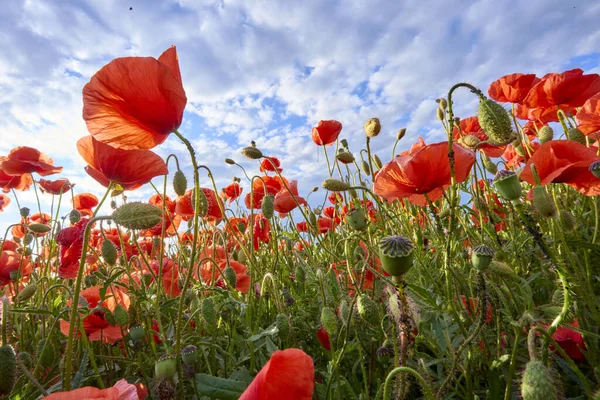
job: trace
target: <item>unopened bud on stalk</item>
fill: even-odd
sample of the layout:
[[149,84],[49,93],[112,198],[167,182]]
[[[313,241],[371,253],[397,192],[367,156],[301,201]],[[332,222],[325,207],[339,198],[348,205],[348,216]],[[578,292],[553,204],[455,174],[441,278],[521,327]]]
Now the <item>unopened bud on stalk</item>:
[[187,179],[185,175],[182,171],[178,169],[175,173],[173,179],[173,186],[175,193],[179,196],[184,196],[187,189]]
[[230,165],[235,165],[235,161],[233,159],[227,158],[226,157],[225,162]]
[[262,158],[263,156],[262,152],[258,149],[257,150],[256,145],[254,141],[252,141],[250,146],[244,148],[241,152],[246,158],[256,160]]
[[399,141],[405,136],[406,132],[406,128],[403,128],[399,129],[396,136],[396,140]]
[[378,136],[381,130],[381,126],[380,122],[378,118],[372,118],[368,120],[367,120],[363,126],[366,136],[370,138]]
[[553,129],[549,126],[545,124],[538,132],[538,137],[541,144],[543,144],[553,139],[554,133]]
[[348,143],[346,139],[344,139],[340,140],[340,142],[341,146],[347,149],[348,147]]
[[576,219],[574,215],[570,212],[564,209],[560,211],[559,216],[560,221],[563,228],[566,232],[571,232],[575,229],[576,223]]
[[503,106],[490,99],[485,99],[480,102],[478,109],[478,119],[481,127],[490,139],[494,142],[500,144],[508,144],[513,138],[511,121],[506,111]]
[[352,153],[343,151],[340,151],[336,156],[337,160],[344,164],[349,164],[353,162],[354,162],[355,159]]
[[443,109],[443,110],[447,109],[448,105],[447,100],[444,98],[440,98],[435,101],[439,104],[439,108]]
[[498,170],[496,164],[491,160],[489,156],[482,152],[481,158],[485,169],[492,174],[496,174]]
[[138,202],[134,202],[130,203],[126,203],[113,212],[112,219],[118,224],[128,229],[140,230],[152,228],[161,221],[162,210],[154,205]]
[[315,192],[319,190],[319,187],[315,186],[314,188],[313,186],[312,192]]
[[370,175],[371,173],[371,171],[368,162],[367,162],[363,160],[361,163],[361,168],[363,172],[367,175]]
[[337,331],[337,318],[334,311],[328,307],[323,307],[321,315],[321,323],[331,338]]
[[117,250],[113,243],[109,240],[105,239],[102,244],[101,251],[102,256],[105,262],[111,266],[115,266],[118,255],[118,254]]
[[272,194],[268,194],[263,197],[261,204],[261,208],[262,212],[265,217],[265,218],[270,219],[274,214],[274,197]]
[[29,216],[30,210],[30,209],[26,207],[22,207],[20,210],[20,213],[21,217],[26,218]]
[[27,226],[28,230],[32,232],[39,234],[48,233],[51,229],[51,227],[45,224],[35,223]]
[[586,143],[586,138],[584,134],[578,129],[577,128],[573,128],[568,131],[568,139],[579,143],[585,145]]
[[466,147],[474,151],[481,141],[479,138],[473,135],[468,135],[463,137],[459,140],[465,147]]
[[378,306],[368,295],[364,293],[358,297],[356,308],[360,317],[369,324],[373,326],[377,326],[380,324],[381,320]]
[[342,192],[347,190],[350,188],[349,184],[340,180],[329,178],[330,179],[325,179],[322,183],[322,187],[326,189],[327,190],[334,192]]
[[373,162],[378,169],[381,169],[383,166],[381,159],[376,155],[378,154],[373,154]]
[[443,109],[439,108],[436,111],[436,116],[438,120],[443,121],[445,120],[445,111]]
[[69,216],[69,220],[72,225],[75,224],[80,221],[81,217],[81,213],[78,210],[74,209],[70,211]]
[[526,365],[523,375],[521,385],[521,394],[524,400],[558,399],[559,394],[555,383],[550,371],[540,360],[532,359]]
[[543,217],[548,218],[557,216],[557,210],[554,201],[543,186],[536,186],[533,190],[533,204],[537,213]]

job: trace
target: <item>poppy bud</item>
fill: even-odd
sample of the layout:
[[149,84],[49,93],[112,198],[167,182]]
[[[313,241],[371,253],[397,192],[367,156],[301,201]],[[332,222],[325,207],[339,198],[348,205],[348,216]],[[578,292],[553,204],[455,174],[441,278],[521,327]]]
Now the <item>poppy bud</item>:
[[497,169],[497,165],[491,160],[489,156],[482,152],[482,157],[481,155],[483,165],[486,170],[492,174],[496,174],[498,170]]
[[145,336],[145,329],[142,325],[138,324],[134,324],[129,330],[129,334],[131,339],[135,341],[142,340]]
[[342,139],[341,141],[340,139],[340,143],[342,147],[347,148],[348,148],[348,143],[346,139]]
[[600,160],[594,162],[590,165],[589,170],[595,177],[600,178]]
[[98,282],[98,278],[96,275],[92,274],[91,275],[87,275],[84,280],[86,287],[95,286]]
[[508,144],[513,138],[511,121],[504,107],[490,99],[485,99],[480,102],[478,109],[478,120],[482,129],[492,141],[498,144]]
[[370,175],[371,171],[368,162],[367,162],[363,160],[361,163],[361,168],[363,172],[367,175]]
[[438,107],[436,111],[436,116],[438,120],[443,121],[445,120],[445,111],[442,109]]
[[487,270],[491,262],[494,255],[494,250],[487,246],[483,245],[479,245],[474,248],[473,247],[471,260],[473,267],[479,271],[483,271]]
[[410,240],[402,236],[396,235],[398,236],[388,236],[383,238],[379,241],[380,257],[382,264],[382,266],[387,273],[392,276],[395,283],[400,283],[402,279],[401,277],[409,271],[412,266],[414,245]]
[[26,207],[22,207],[21,209],[20,207],[20,213],[21,217],[26,218],[29,216],[30,210],[30,209]]
[[117,325],[117,322],[114,313],[109,310],[108,308],[104,308],[103,310],[104,314],[104,317],[106,321],[107,322],[111,325]]
[[348,302],[344,299],[343,299],[338,307],[336,311],[338,314],[341,321],[343,325],[346,325],[346,323],[350,314],[350,310]]
[[110,203],[110,207],[113,211],[114,210],[117,208],[117,204],[115,200],[111,200]]
[[230,165],[235,165],[236,163],[233,159],[227,158],[226,157],[225,162]]
[[243,148],[241,152],[246,158],[256,160],[262,158],[263,156],[262,152],[258,149],[256,147],[255,142],[251,142],[251,146],[250,146]]
[[204,298],[202,302],[201,309],[202,316],[206,323],[208,328],[211,330],[215,328],[217,324],[217,316],[215,311],[213,299],[209,297],[208,298]]
[[119,325],[125,325],[127,324],[129,320],[129,316],[127,311],[123,305],[119,304],[115,307],[114,315],[115,317],[115,322]]
[[519,156],[524,157],[526,154],[525,150],[520,142],[519,143],[515,143],[513,146],[514,150]]
[[288,338],[290,333],[290,323],[288,318],[285,314],[281,313],[276,316],[276,319],[275,324],[278,330],[279,336],[282,340]]
[[227,283],[228,287],[235,288],[237,279],[236,273],[234,269],[229,265],[227,265],[223,272]]
[[363,293],[363,294],[359,296],[356,307],[359,315],[364,321],[373,326],[378,326],[381,321],[379,313],[379,308],[375,302],[367,295]]
[[567,132],[568,139],[579,143],[585,145],[586,143],[586,138],[584,134],[578,129],[576,128],[572,128]]
[[381,159],[375,154],[373,154],[373,161],[375,165],[378,169],[381,169],[383,166]]
[[342,192],[347,190],[350,188],[349,184],[340,180],[329,178],[330,179],[325,179],[322,183],[322,187],[329,191],[336,192]]
[[42,367],[47,368],[51,367],[56,361],[56,358],[61,355],[56,351],[55,345],[51,341],[43,339],[38,342],[36,349],[36,355],[39,363]]
[[28,300],[34,296],[37,290],[37,285],[36,283],[32,283],[28,285],[21,291],[20,291],[16,298],[17,302],[24,302]]
[[198,358],[198,350],[196,346],[194,345],[189,345],[182,349],[181,353],[182,361],[183,361],[185,365],[192,366],[195,364]]
[[[32,250],[30,248],[26,247],[22,247],[22,248],[17,249],[17,252],[24,256],[29,256],[32,254]],[[14,272],[16,273],[16,271],[11,271]]]
[[176,360],[174,356],[170,354],[165,354],[159,358],[155,363],[155,375],[157,379],[171,379],[175,376],[176,372],[176,364],[177,366]]
[[326,328],[320,327],[322,328],[319,328],[316,334],[317,338],[321,344],[326,350],[330,350],[331,348],[329,335],[325,329]]
[[493,183],[495,187],[501,196],[508,200],[513,201],[517,201],[521,198],[522,188],[518,177],[514,171],[505,170],[501,170],[495,175]]
[[379,134],[381,130],[381,126],[380,121],[378,118],[370,118],[372,119],[367,120],[363,126],[363,128],[367,137],[372,138],[370,137],[375,137]]
[[468,135],[463,137],[459,140],[465,147],[474,150],[481,141],[479,138],[473,135]]
[[399,129],[396,136],[396,140],[399,141],[405,136],[406,132],[406,128],[403,128]]
[[237,261],[238,261],[243,264],[244,264],[247,262],[247,258],[246,253],[242,250],[241,249],[236,253],[237,255]]
[[187,189],[187,179],[185,175],[182,171],[178,169],[175,173],[173,177],[173,187],[174,191],[178,196],[182,196],[186,194],[185,193]]
[[105,262],[111,266],[115,266],[118,255],[118,254],[117,250],[113,243],[109,240],[105,239],[102,244],[101,251],[102,256]]
[[536,186],[533,190],[533,204],[537,213],[546,218],[555,217],[557,214],[557,210],[554,202],[543,186]]
[[27,233],[24,237],[23,239],[23,243],[26,247],[27,246],[32,242],[34,237],[31,233]]
[[500,276],[504,278],[512,279],[517,278],[517,276],[513,269],[508,265],[502,262],[496,261],[492,261],[489,266],[489,271]]
[[538,132],[538,137],[541,144],[543,144],[553,139],[554,133],[553,129],[549,126],[545,124]]
[[6,344],[0,347],[0,378],[0,396],[6,396],[10,394],[15,386],[17,375],[16,355],[12,346],[8,344]]
[[353,253],[354,260],[358,261],[363,260],[366,258],[366,253],[364,249],[359,245],[358,245],[354,248]]
[[27,226],[28,229],[33,232],[39,234],[48,233],[51,229],[51,227],[45,224],[35,223]]
[[564,209],[560,211],[559,216],[560,221],[563,228],[566,232],[570,232],[573,231],[576,225],[576,221],[575,217],[572,213]]
[[532,359],[527,363],[522,377],[521,388],[521,394],[524,400],[557,399],[559,395],[556,385],[548,368],[539,360]]
[[364,209],[351,209],[347,214],[345,219],[349,226],[354,230],[361,231],[365,229],[367,225],[367,220]]
[[435,101],[439,104],[439,108],[443,110],[447,109],[448,105],[447,100],[444,98],[440,98]]
[[17,355],[17,360],[23,364],[25,368],[30,369],[32,369],[34,366],[33,362],[33,358],[30,353],[26,352],[19,352]]
[[327,307],[323,307],[321,314],[321,323],[324,328],[329,335],[330,336],[334,335],[337,331],[338,326],[337,319],[335,313],[331,308]]
[[336,156],[337,160],[343,163],[344,164],[349,164],[353,162],[354,162],[355,159],[352,153],[343,151],[340,151]]
[[263,214],[265,218],[270,219],[273,217],[274,213],[274,197],[272,194],[268,194],[263,197],[261,204],[261,209]]
[[140,202],[133,202],[124,204],[112,213],[112,218],[114,222],[128,229],[138,230],[149,229],[158,224],[161,220],[162,210],[154,205]]

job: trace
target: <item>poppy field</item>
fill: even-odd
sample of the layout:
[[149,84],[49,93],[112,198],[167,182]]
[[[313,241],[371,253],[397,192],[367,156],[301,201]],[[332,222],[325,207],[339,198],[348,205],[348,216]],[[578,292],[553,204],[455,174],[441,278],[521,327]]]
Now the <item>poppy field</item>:
[[[384,154],[371,151],[375,142],[392,137],[375,116],[364,123],[361,144],[356,148],[345,139],[343,121],[321,119],[309,133],[316,149],[324,153],[320,187],[308,188],[301,182],[286,179],[286,165],[249,142],[238,155],[255,163],[260,173],[252,176],[235,159],[224,159],[235,179],[225,187],[216,186],[210,165],[203,165],[181,127],[187,101],[175,46],[158,57],[119,57],[101,68],[83,88],[83,116],[89,133],[76,143],[87,174],[107,189],[104,193],[85,193],[64,177],[50,155],[24,145],[0,157],[0,210],[15,217],[0,239],[1,331],[0,362],[0,396],[13,399],[412,399],[600,399],[600,76],[577,69],[540,75],[517,73],[502,77],[483,88],[460,82],[438,96],[437,119],[447,136],[434,144],[400,128]],[[186,147],[192,172],[184,173],[176,156],[162,157],[152,151],[173,135]],[[20,207],[19,193],[32,189],[37,196],[52,196],[51,209]],[[456,115],[453,99],[457,92],[467,93],[479,102],[469,115]],[[127,200],[128,193],[150,184],[155,193],[143,202]],[[159,186],[150,182],[164,176]]]

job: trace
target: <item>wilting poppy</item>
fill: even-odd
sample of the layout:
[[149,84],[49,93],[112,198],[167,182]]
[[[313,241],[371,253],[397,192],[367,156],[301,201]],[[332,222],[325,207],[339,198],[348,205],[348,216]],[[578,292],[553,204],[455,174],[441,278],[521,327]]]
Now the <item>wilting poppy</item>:
[[274,400],[278,399],[295,400],[312,400],[314,385],[314,364],[312,358],[300,349],[292,348],[281,351],[278,350],[273,353],[270,359],[264,366],[238,400]]
[[270,224],[268,219],[262,214],[256,214],[254,218],[253,233],[253,241],[254,249],[258,250],[260,242],[269,243],[270,239]]
[[492,83],[488,90],[489,97],[499,102],[519,103],[526,97],[532,87],[541,80],[534,74],[513,73],[502,77]]
[[261,162],[260,167],[260,171],[263,172],[268,172],[266,171],[275,172],[282,172],[282,168],[279,168],[281,164],[280,163],[279,159],[275,157],[264,157]]
[[[383,167],[375,179],[374,186],[374,193],[380,195],[389,201],[405,198],[413,204],[421,206],[427,205],[426,194],[432,203],[442,197],[444,189],[451,185],[451,178],[448,154],[448,142],[442,142],[420,148],[411,154],[397,156]],[[455,182],[460,183],[467,179],[475,159],[475,153],[457,144],[453,144]]]
[[[8,174],[3,171],[0,167],[0,186],[4,193],[8,193],[12,189],[20,191],[28,190],[33,183],[33,179],[30,173],[26,174],[14,176]],[[2,157],[0,157],[0,166],[2,162]]]
[[201,269],[202,280],[206,283],[210,283],[212,280],[214,272],[215,278],[214,286],[225,286],[222,275],[221,275],[220,271],[224,271],[228,264],[236,273],[236,282],[235,289],[242,293],[248,293],[250,285],[250,277],[247,272],[249,268],[238,261],[222,259],[217,261],[218,270],[214,268],[214,263],[211,261],[204,262]]
[[[474,136],[482,142],[486,142],[490,140],[481,127],[477,116],[473,116],[460,120],[459,127],[454,126],[453,133],[453,138],[456,140],[468,136]],[[504,151],[506,146],[502,145],[495,145],[491,143],[485,143],[476,148],[482,151],[491,158],[500,157]]]
[[[120,286],[110,286],[106,291],[105,298],[101,302],[100,292],[101,286],[93,286],[81,291],[80,295],[86,302],[90,310],[96,308],[99,304],[114,313],[117,305],[122,305],[125,309],[129,309],[130,303],[129,297]],[[110,325],[105,318],[104,312],[100,311],[95,311],[83,319],[83,325],[86,335],[90,341],[97,341],[102,339],[106,342],[114,342],[122,338],[122,331],[120,326],[116,325]],[[64,320],[60,320],[60,330],[64,335],[68,335],[69,331],[70,323]],[[71,305],[71,300],[68,300],[67,305]]]
[[223,193],[225,194],[225,198],[228,202],[228,204],[230,204],[238,198],[241,194],[243,190],[237,182],[234,182],[223,188]]
[[90,216],[94,213],[92,209],[96,207],[99,203],[98,198],[94,194],[90,193],[82,193],[74,196],[72,200],[73,205],[74,209],[75,209],[85,216]]
[[535,182],[530,166],[534,164],[540,178],[542,186],[551,183],[564,183],[573,187],[581,193],[587,196],[591,196],[600,195],[600,179],[596,178],[589,170],[590,164],[600,159],[594,150],[574,141],[560,140],[553,140],[543,144],[533,155],[527,162],[520,176],[521,179],[533,185]]
[[60,278],[72,279],[76,277],[79,269],[80,259],[82,255],[85,230],[90,219],[82,218],[79,222],[69,227],[63,229],[57,234],[56,239],[57,242],[60,246],[60,261],[58,269],[58,274]]
[[36,173],[42,176],[51,175],[60,172],[64,168],[54,166],[53,161],[50,157],[33,148],[25,146],[20,146],[10,151],[7,157],[3,158],[1,161],[0,167],[7,175],[17,176],[29,173]]
[[7,195],[3,194],[0,194],[0,212],[3,211],[4,211],[4,207],[6,207],[10,204],[11,200],[10,199]]
[[[14,271],[18,271],[21,267],[21,277],[27,276],[32,273],[32,268],[31,264],[27,258],[23,258],[19,253],[7,246],[8,247],[2,249],[0,253],[0,286],[3,286],[12,281],[11,274]],[[8,241],[4,244],[8,243]]]
[[98,140],[113,147],[127,150],[142,149],[151,149],[165,141],[169,135],[181,125],[183,114],[187,101],[181,78],[176,49],[173,45],[157,59],[150,57],[127,57],[115,59],[98,71],[83,88],[83,116],[89,132]]
[[53,181],[50,180],[40,179],[38,183],[42,192],[47,193],[54,195],[59,195],[67,192],[71,189],[72,185],[70,184],[69,180],[65,178],[61,178]]
[[318,122],[317,126],[312,128],[312,138],[314,142],[318,145],[332,145],[337,139],[342,129],[342,125],[339,121],[333,120],[322,120]]
[[114,386],[104,389],[100,389],[88,386],[65,392],[56,392],[42,398],[45,400],[81,400],[85,399],[112,400],[136,400],[140,399],[136,386],[128,383],[125,379],[120,379]]
[[306,205],[307,203],[305,199],[299,196],[298,191],[298,183],[295,179],[288,184],[288,188],[284,187],[275,195],[274,202],[274,210],[280,213],[289,213],[299,205]]
[[600,131],[600,92],[586,101],[583,106],[578,112],[576,118],[579,124],[578,128],[583,134],[589,135]]
[[[218,197],[212,189],[204,188],[200,188],[205,195],[208,205],[206,217],[208,220],[217,221],[223,218],[223,213],[222,209],[223,205],[222,200]],[[194,214],[193,203],[195,199],[192,196],[194,191],[190,189],[184,195],[179,197],[176,202],[175,212],[182,217],[186,221],[193,217]]]
[[88,174],[102,185],[107,187],[111,181],[118,183],[124,190],[133,190],[149,182],[154,178],[161,175],[165,175],[169,172],[164,161],[161,157],[149,150],[125,150],[112,147],[97,140],[91,136],[87,136],[77,141],[77,148],[84,161],[89,165],[84,168]]
[[329,335],[326,330],[322,327],[320,327],[317,331],[316,335],[318,340],[321,344],[326,350],[330,350],[331,348],[330,339]]

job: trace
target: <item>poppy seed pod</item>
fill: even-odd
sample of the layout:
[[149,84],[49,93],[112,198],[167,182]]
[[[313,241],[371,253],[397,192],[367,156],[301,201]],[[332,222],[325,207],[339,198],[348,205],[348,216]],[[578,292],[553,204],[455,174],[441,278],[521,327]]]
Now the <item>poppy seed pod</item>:
[[363,209],[351,209],[347,214],[345,219],[349,226],[356,231],[360,231],[364,230],[367,226],[367,220],[365,212]]
[[524,400],[557,399],[559,395],[556,385],[549,369],[539,360],[530,360],[527,364],[524,371],[521,384],[521,394]]
[[485,99],[480,102],[478,109],[478,120],[481,127],[490,139],[497,144],[508,144],[513,138],[511,121],[504,107],[494,101],[489,99]]
[[242,149],[241,153],[247,158],[249,159],[256,160],[262,158],[263,156],[262,152],[258,149],[256,147],[255,142],[251,142],[251,146],[246,147]]
[[538,137],[541,144],[543,144],[553,139],[554,135],[554,131],[553,130],[550,126],[546,125],[539,129],[538,133]]
[[129,334],[131,339],[135,341],[142,340],[145,336],[145,329],[142,325],[138,324],[134,324],[129,330]]
[[483,245],[479,245],[474,248],[473,247],[471,260],[473,267],[479,271],[483,271],[487,270],[491,262],[494,255],[494,250],[487,246]]
[[322,183],[322,187],[329,191],[336,192],[342,192],[347,190],[350,188],[349,184],[340,180],[329,178],[330,179],[325,179]]
[[185,175],[182,171],[178,169],[175,173],[173,179],[173,188],[175,192],[178,196],[182,196],[186,194],[185,193],[187,189],[187,179]]
[[198,358],[198,350],[196,346],[194,345],[189,345],[182,349],[181,354],[182,360],[186,365],[191,366],[195,364]]
[[354,162],[355,159],[352,153],[344,151],[340,151],[336,156],[337,160],[344,164],[349,164],[353,162]]
[[263,214],[265,218],[270,219],[273,217],[274,213],[274,195],[270,194],[268,194],[263,197],[261,204],[261,209]]
[[154,205],[140,202],[133,202],[124,204],[112,213],[112,218],[114,222],[128,229],[140,230],[152,228],[161,221],[162,210]]
[[367,137],[369,137],[369,138],[378,136],[381,130],[381,126],[380,121],[378,118],[371,118],[365,122],[363,126],[364,131]]
[[389,362],[390,358],[394,353],[393,344],[390,340],[386,339],[381,347],[376,350],[376,353],[378,361],[383,364],[387,364]]
[[414,244],[408,239],[402,236],[397,235],[395,236],[389,236],[382,238],[379,242],[380,258],[384,269],[388,274],[392,276],[395,283],[400,283],[402,280],[402,276],[408,272],[412,266],[413,262],[413,256]]
[[573,128],[569,130],[567,135],[569,140],[571,140],[579,143],[585,145],[586,143],[586,137],[580,130],[576,128]]
[[0,396],[8,396],[12,391],[16,382],[17,374],[16,355],[12,345],[6,344],[0,347],[0,378]]
[[594,162],[590,165],[589,170],[595,177],[600,178],[600,160]]
[[557,210],[554,201],[543,186],[536,186],[533,190],[533,204],[535,209],[539,215],[546,218],[555,217],[557,214]]
[[170,354],[165,354],[159,358],[155,363],[155,377],[158,379],[171,379],[175,376],[176,372],[176,360],[174,356]]
[[28,217],[30,213],[30,209],[27,207],[23,207],[21,208],[20,209],[20,213],[21,217],[26,218]]
[[399,129],[396,136],[396,140],[399,141],[405,136],[406,132],[406,128],[403,128]]
[[514,171],[505,170],[501,170],[495,175],[493,183],[495,188],[501,196],[508,200],[513,201],[517,201],[520,199],[522,192],[522,188],[518,177]]

